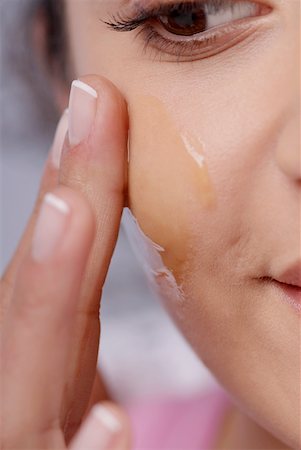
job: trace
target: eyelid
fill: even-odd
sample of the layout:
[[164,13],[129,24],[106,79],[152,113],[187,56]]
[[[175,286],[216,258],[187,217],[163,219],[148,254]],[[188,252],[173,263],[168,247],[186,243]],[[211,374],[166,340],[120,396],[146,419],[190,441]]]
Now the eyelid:
[[134,8],[134,12],[125,14],[121,11],[111,17],[111,21],[103,21],[105,25],[116,31],[126,32],[127,31],[133,31],[146,22],[171,13],[172,7],[178,7],[181,3],[189,5],[191,7],[199,7],[203,4],[215,9],[216,10],[234,5],[240,1],[256,4],[263,10],[263,15],[265,9],[268,11],[272,9],[268,0],[264,2],[260,0],[194,0],[182,1],[172,0],[162,4],[162,0],[158,0],[156,4],[153,4],[147,8],[143,7],[139,3],[135,3]]
[[[214,55],[234,46],[256,32],[266,21],[264,17],[275,9],[262,1],[252,0],[202,0],[185,2],[180,0],[172,0],[164,6],[164,11],[168,6],[168,10],[166,14],[170,13],[171,6],[178,8],[180,4],[195,5],[199,8],[203,5],[207,5],[207,14],[213,14],[218,13],[219,9],[229,8],[237,3],[256,4],[259,8],[255,15],[251,15],[240,19],[235,19],[221,25],[217,25],[209,28],[199,33],[189,36],[189,40],[181,39],[175,39],[179,37],[170,33],[160,26],[159,20],[162,13],[162,6],[156,7],[152,7],[151,13],[139,10],[138,15],[134,16],[124,16],[120,13],[116,16],[112,18],[112,22],[103,22],[112,29],[119,32],[130,31],[140,28],[135,37],[140,39],[144,42],[143,49],[143,54],[149,49],[159,55],[160,61],[179,62],[192,61],[198,59],[203,59]],[[211,4],[218,9],[209,12],[208,7]],[[177,59],[171,60],[171,56]]]
[[[158,54],[160,62],[190,62],[196,60],[207,58],[232,47],[244,38],[251,35],[254,25],[229,25],[226,32],[212,29],[205,32],[202,38],[197,39],[177,41],[165,38],[150,25],[143,26],[136,37],[140,35],[143,36],[144,42],[143,53],[145,53],[148,48],[153,52],[154,60]],[[219,34],[229,36],[226,42],[220,42],[222,40]],[[219,40],[220,44],[216,48],[216,44]]]

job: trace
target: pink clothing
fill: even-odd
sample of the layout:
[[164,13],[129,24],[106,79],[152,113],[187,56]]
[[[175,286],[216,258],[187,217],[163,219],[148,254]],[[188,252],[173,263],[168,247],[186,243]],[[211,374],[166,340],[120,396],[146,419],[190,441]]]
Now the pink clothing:
[[134,450],[209,450],[213,449],[225,415],[231,403],[225,392],[220,389],[214,391],[185,399],[178,399],[134,405],[128,408],[133,430]]

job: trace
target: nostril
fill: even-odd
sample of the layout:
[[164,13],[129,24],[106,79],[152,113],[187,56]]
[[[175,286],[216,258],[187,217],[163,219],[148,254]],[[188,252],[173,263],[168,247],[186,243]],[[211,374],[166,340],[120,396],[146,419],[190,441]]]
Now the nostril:
[[284,150],[278,152],[277,159],[278,164],[281,169],[283,173],[292,179],[301,182],[301,164],[300,151],[298,150],[299,151],[285,152]]

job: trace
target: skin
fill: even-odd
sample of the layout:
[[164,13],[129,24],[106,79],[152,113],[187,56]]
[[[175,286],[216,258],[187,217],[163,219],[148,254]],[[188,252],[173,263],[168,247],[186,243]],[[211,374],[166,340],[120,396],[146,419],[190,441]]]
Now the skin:
[[[1,319],[0,326],[1,348],[1,449],[61,449],[80,450],[84,448],[97,448],[115,450],[126,450],[130,448],[128,419],[117,405],[103,401],[106,396],[96,374],[96,366],[100,331],[99,312],[102,288],[117,238],[122,210],[125,200],[126,181],[125,172],[127,133],[127,115],[125,103],[117,89],[108,81],[100,77],[90,76],[82,80],[96,91],[101,101],[97,100],[95,107],[96,113],[88,135],[76,146],[70,145],[66,127],[60,139],[55,139],[47,161],[34,211],[15,254],[1,279],[0,288]],[[37,244],[36,238],[41,210],[45,209],[45,193],[50,193],[68,206],[68,213],[65,217],[62,235],[49,256],[37,259],[33,250],[49,246],[48,234],[53,226],[57,229],[54,219],[58,212],[52,208],[43,239]],[[108,426],[108,420],[103,421],[100,414],[88,411],[100,399],[105,410],[105,418],[110,417],[109,423],[118,424],[118,428]],[[55,163],[58,151],[62,152],[64,146],[59,166]]]
[[[132,137],[129,173],[129,200],[131,208],[145,234],[165,249],[164,262],[174,273],[185,294],[185,302],[174,302],[169,294],[165,300],[180,328],[200,357],[232,394],[243,412],[242,420],[246,431],[241,443],[242,448],[278,448],[299,446],[300,358],[299,316],[281,299],[283,294],[261,278],[278,274],[300,259],[299,219],[300,203],[300,163],[299,154],[300,94],[298,70],[300,57],[299,36],[299,0],[273,0],[267,3],[273,10],[253,24],[252,31],[231,48],[205,59],[174,63],[168,57],[154,58],[150,51],[141,54],[142,38],[133,39],[134,33],[113,33],[97,19],[108,20],[108,16],[117,12],[120,2],[67,1],[67,17],[71,67],[75,76],[90,72],[103,74],[118,86],[129,104]],[[176,128],[195,135],[203,142],[206,162],[216,198],[216,206],[208,208],[202,200],[202,193],[197,186],[197,169],[175,142],[176,136],[162,125],[171,119]],[[149,125],[149,113],[152,109],[171,118],[154,121],[155,133]],[[262,427],[274,435],[275,439],[264,434]],[[245,413],[254,419],[259,426],[255,426]],[[248,431],[252,427],[252,442]]]
[[[93,238],[89,217],[85,226],[92,236],[94,256],[88,261],[79,302],[86,315],[79,315],[70,371],[65,381],[69,395],[63,398],[63,424],[70,411],[75,412],[74,429],[78,428],[88,402],[94,379],[99,330],[97,321],[99,286],[103,283],[116,238],[125,189],[128,193],[127,201],[145,235],[164,248],[163,262],[173,273],[184,294],[182,301],[175,301],[172,291],[162,291],[166,306],[199,356],[231,394],[235,404],[223,426],[217,444],[217,449],[298,449],[300,444],[300,392],[299,315],[283,299],[283,293],[262,277],[275,277],[300,258],[299,225],[300,195],[299,126],[300,122],[298,62],[300,58],[299,39],[299,0],[270,0],[271,13],[252,21],[252,26],[233,46],[204,59],[195,56],[193,61],[173,62],[171,57],[153,58],[152,52],[141,53],[144,41],[133,38],[134,33],[113,33],[98,18],[106,19],[121,7],[120,0],[80,1],[66,0],[66,19],[70,52],[68,64],[73,79],[88,73],[101,74],[113,81],[127,101],[130,115],[131,157],[127,177],[124,181],[125,168],[117,154],[117,147],[125,149],[127,118],[119,94],[90,77],[84,79],[98,91],[106,122],[98,120],[88,146],[64,153],[58,182],[83,195],[91,208],[97,231]],[[200,170],[178,139],[182,131],[201,140],[210,183],[200,183]],[[68,103],[69,87],[54,79],[58,103],[63,109]],[[9,445],[16,428],[27,434],[21,416],[6,426]],[[154,109],[158,115],[155,138],[146,122]],[[113,196],[111,221],[106,214],[108,194]],[[8,285],[15,283],[16,273],[11,268],[5,278]],[[118,109],[107,109],[107,91]],[[208,185],[214,194],[214,202],[203,202],[208,194]],[[25,288],[17,277],[19,301]],[[37,423],[37,413],[34,422],[37,430],[46,430],[45,423]],[[116,149],[99,158],[100,148]],[[51,424],[58,422],[58,408],[54,409]],[[39,432],[33,441],[45,444]],[[8,397],[6,409],[10,412],[14,409]],[[6,341],[10,342],[10,325],[6,329]],[[83,395],[72,403],[79,388]],[[76,368],[86,367],[78,378]],[[13,391],[13,382],[7,377],[7,385]],[[100,232],[105,218],[105,237]],[[90,245],[82,243],[84,254]],[[7,305],[12,301],[11,294],[7,294]],[[92,350],[87,349],[88,335]],[[70,261],[75,257],[70,250]],[[87,207],[83,204],[78,213]]]

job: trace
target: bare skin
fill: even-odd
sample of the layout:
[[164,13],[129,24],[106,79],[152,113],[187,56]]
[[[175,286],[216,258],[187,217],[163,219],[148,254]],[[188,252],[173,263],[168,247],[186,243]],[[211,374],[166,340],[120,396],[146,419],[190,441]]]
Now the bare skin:
[[[153,41],[144,51],[144,34],[135,31],[122,33],[113,32],[102,21],[110,21],[117,11],[124,17],[133,14],[132,2],[108,1],[67,2],[66,19],[70,47],[69,67],[74,77],[89,72],[104,74],[118,86],[129,104],[131,142],[129,172],[129,202],[142,231],[153,241],[166,250],[162,255],[165,265],[174,275],[184,294],[184,301],[175,301],[175,296],[163,289],[163,300],[179,327],[199,356],[237,401],[239,419],[231,424],[244,423],[243,428],[234,424],[227,443],[230,448],[240,442],[243,448],[272,448],[300,448],[300,315],[289,303],[291,297],[284,293],[276,281],[291,265],[300,264],[300,84],[299,73],[300,51],[300,0],[274,0],[261,2],[267,9],[255,18],[245,18],[246,27],[234,45],[226,44],[222,51],[219,39],[214,47],[215,53],[207,57],[203,48],[192,54],[191,49],[183,56],[170,45],[162,44],[163,37],[174,42],[181,39],[157,24],[155,28],[162,38]],[[199,189],[196,164],[184,154],[172,129],[197,136],[203,144],[205,160],[216,200],[214,206],[208,208]],[[145,97],[157,100],[156,113],[152,114],[153,103],[144,101]]]
[[[127,135],[127,114],[125,104],[115,87],[107,81],[99,77],[86,77],[85,81],[102,93],[101,111],[96,114],[93,130],[87,139],[74,147],[70,147],[67,135],[60,168],[54,167],[52,153],[48,159],[35,209],[16,253],[1,280],[1,303],[2,307],[1,340],[3,346],[1,372],[3,393],[1,409],[3,425],[1,439],[3,448],[64,448],[79,429],[84,416],[91,404],[104,398],[101,385],[97,381],[96,366],[100,331],[99,314],[101,291],[116,242],[126,189],[125,162]],[[64,238],[64,245],[57,249],[55,255],[45,262],[35,262],[32,252],[34,232],[45,194],[50,192],[70,206],[71,212]],[[105,405],[120,425],[120,429],[116,435],[101,434],[100,426],[94,415],[90,415],[69,448],[76,449],[96,445],[100,448],[129,449],[129,437],[127,419],[120,409],[110,403]],[[95,429],[100,435],[95,438]]]
[[[71,347],[71,364],[62,382],[68,387],[61,396],[61,384],[57,383],[56,405],[51,414],[51,423],[57,423],[55,438],[69,440],[79,428],[88,405],[94,381],[99,332],[98,316],[99,296],[116,239],[122,207],[125,203],[125,191],[129,192],[128,202],[144,233],[167,250],[163,258],[168,269],[173,272],[184,295],[183,301],[177,302],[170,293],[163,298],[169,311],[198,355],[232,395],[235,405],[227,417],[217,441],[216,449],[277,450],[300,448],[300,317],[276,281],[289,266],[300,262],[300,89],[297,66],[300,59],[299,34],[299,0],[271,0],[262,2],[272,10],[249,22],[249,26],[234,45],[204,58],[201,51],[189,62],[166,55],[154,60],[148,52],[141,54],[142,41],[133,40],[130,33],[114,33],[98,19],[108,20],[121,6],[120,0],[75,2],[67,0],[66,21],[70,46],[69,67],[74,78],[90,73],[100,73],[114,82],[122,94],[113,89],[111,114],[106,110],[107,123],[99,122],[94,129],[97,138],[90,138],[97,148],[112,147],[116,152],[90,152],[85,145],[63,152],[59,176],[48,167],[42,191],[51,191],[59,178],[59,190],[55,192],[79,208],[74,220],[86,220],[83,233],[74,234],[74,244],[82,236],[82,286],[78,300],[81,312],[76,322],[74,343]],[[165,134],[166,128],[187,131],[202,140],[208,173],[216,200],[210,208],[203,204],[194,162],[182,154],[173,132]],[[31,236],[32,225],[3,281],[9,287],[2,303],[7,306],[17,304],[23,293],[30,292],[39,282],[31,272],[22,278],[22,268],[31,263],[27,252]],[[42,416],[34,412],[28,429],[21,414],[7,414],[5,433],[9,448],[14,445],[14,430],[22,430],[18,445],[29,432],[29,444],[39,442],[46,448],[53,436],[41,434],[41,430],[49,429],[49,410]],[[161,119],[153,130],[146,125],[150,102],[141,109],[141,97],[157,98],[172,125],[160,130]],[[4,392],[12,392],[18,383],[36,399],[40,412],[42,399],[32,379],[25,385],[21,362],[15,365],[22,382],[7,377]],[[127,181],[124,159],[127,137],[127,120],[122,95],[128,104],[130,114],[131,156]],[[56,78],[54,82],[57,102],[62,110],[68,102],[69,88]],[[4,314],[4,342],[11,343],[11,328],[21,331],[25,328],[14,323],[14,316]],[[6,411],[20,411],[21,398],[7,395]],[[86,83],[98,90],[98,77],[85,77]],[[70,248],[68,263],[64,259],[64,267],[71,267],[75,255]],[[101,100],[106,106],[107,90],[99,90]],[[44,362],[41,355],[37,360],[37,372]],[[43,382],[52,380],[50,368]],[[26,347],[26,353],[37,347],[32,343]],[[144,152],[143,139],[148,143],[148,151]],[[122,419],[124,436],[129,433]],[[81,277],[73,272],[74,281]],[[89,245],[93,254],[88,259]],[[66,344],[59,347],[66,351]]]

